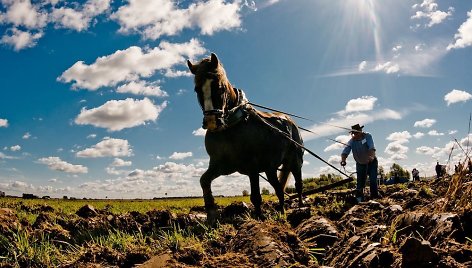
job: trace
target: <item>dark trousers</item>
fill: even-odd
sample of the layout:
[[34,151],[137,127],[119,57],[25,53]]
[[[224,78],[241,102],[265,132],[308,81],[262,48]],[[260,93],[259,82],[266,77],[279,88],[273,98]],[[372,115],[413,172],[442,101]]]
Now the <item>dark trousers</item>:
[[357,188],[356,186],[357,193],[357,197],[359,197],[363,198],[363,190],[365,186],[366,182],[367,176],[369,176],[370,191],[371,198],[377,198],[378,196],[377,174],[378,164],[377,158],[376,157],[373,161],[367,164],[362,164],[356,163],[357,179]]

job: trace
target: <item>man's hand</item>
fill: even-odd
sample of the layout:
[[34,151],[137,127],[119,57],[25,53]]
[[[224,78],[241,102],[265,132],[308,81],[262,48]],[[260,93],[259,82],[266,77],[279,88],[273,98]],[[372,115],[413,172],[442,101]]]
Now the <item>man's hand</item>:
[[344,160],[343,159],[340,163],[342,167],[343,165],[343,168],[346,164],[346,161]]

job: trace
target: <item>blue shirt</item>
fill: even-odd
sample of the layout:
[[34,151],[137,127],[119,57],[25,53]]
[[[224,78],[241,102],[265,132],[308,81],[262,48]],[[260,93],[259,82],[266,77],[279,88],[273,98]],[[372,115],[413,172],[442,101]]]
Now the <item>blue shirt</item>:
[[372,136],[370,133],[364,133],[364,137],[360,140],[353,140],[352,138],[348,141],[347,146],[343,150],[342,154],[349,155],[350,151],[352,150],[355,161],[360,164],[365,164],[369,163],[369,150],[375,149],[375,148]]

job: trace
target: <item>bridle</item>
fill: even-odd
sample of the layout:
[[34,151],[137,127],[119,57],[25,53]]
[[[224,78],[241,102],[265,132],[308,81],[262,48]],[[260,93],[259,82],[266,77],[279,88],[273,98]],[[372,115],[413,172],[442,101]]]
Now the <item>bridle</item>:
[[[243,118],[247,118],[247,114],[243,112],[245,105],[249,103],[243,91],[239,89],[233,87],[232,89],[236,96],[236,100],[235,103],[231,103],[232,99],[228,96],[229,92],[223,88],[223,98],[222,102],[223,104],[221,109],[217,109],[205,110],[203,102],[198,102],[203,113],[204,117],[209,116],[215,116],[217,123],[217,127],[214,131],[220,131],[226,129],[231,126],[236,124],[238,122]],[[208,73],[208,77],[215,77],[215,73]]]

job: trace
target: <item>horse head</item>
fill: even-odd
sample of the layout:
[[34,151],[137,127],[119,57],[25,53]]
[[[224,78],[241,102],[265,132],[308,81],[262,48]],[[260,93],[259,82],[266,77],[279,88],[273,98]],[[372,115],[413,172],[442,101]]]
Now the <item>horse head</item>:
[[217,130],[225,127],[225,122],[224,118],[227,113],[228,109],[232,108],[237,98],[232,86],[228,80],[225,71],[218,58],[213,52],[210,57],[202,59],[199,63],[193,64],[187,59],[187,63],[191,73],[195,75],[194,79],[195,89],[198,101],[200,105],[204,115],[202,128],[212,131]]

